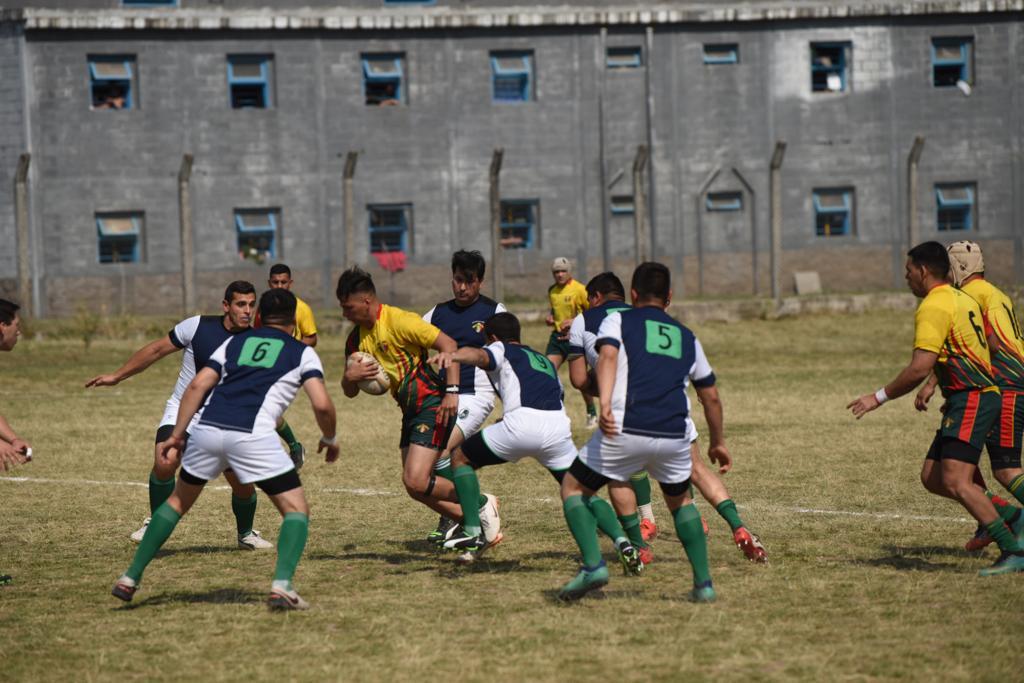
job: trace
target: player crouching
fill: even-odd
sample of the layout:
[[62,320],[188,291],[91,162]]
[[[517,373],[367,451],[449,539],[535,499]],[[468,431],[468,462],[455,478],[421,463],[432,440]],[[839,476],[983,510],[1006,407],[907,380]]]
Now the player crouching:
[[183,446],[186,430],[207,394],[211,393],[193,429],[181,462],[181,472],[174,492],[155,512],[129,568],[114,585],[112,595],[129,602],[138,589],[144,570],[197,499],[206,483],[230,467],[243,484],[254,483],[268,495],[283,517],[278,540],[278,556],[268,604],[271,609],[306,609],[310,607],[292,587],[292,578],[307,541],[309,509],[295,465],[282,447],[274,428],[302,386],[308,395],[322,434],[318,451],[326,450],[326,462],[334,462],[338,457],[335,408],[324,385],[322,363],[314,350],[291,337],[295,321],[296,297],[285,289],[265,291],[260,300],[259,309],[264,327],[239,334],[225,341],[197,374],[182,397],[174,430],[169,438],[159,445],[158,457],[171,458]]

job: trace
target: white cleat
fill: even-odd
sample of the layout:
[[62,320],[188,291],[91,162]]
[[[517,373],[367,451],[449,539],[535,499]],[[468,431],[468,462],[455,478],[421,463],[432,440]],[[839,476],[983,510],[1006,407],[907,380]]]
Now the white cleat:
[[252,530],[248,534],[238,537],[238,544],[240,548],[249,550],[266,549],[271,549],[275,546],[270,542],[262,538],[258,531]]
[[268,608],[272,611],[301,610],[308,610],[310,606],[295,590],[288,590],[276,587],[272,588],[267,602]]
[[136,543],[140,543],[142,540],[151,521],[151,517],[147,516],[144,521],[141,527],[130,535],[130,540]]
[[487,503],[480,510],[481,527],[487,544],[484,548],[491,548],[501,542],[503,535],[501,531],[500,518],[498,510],[498,500],[493,494],[485,493]]

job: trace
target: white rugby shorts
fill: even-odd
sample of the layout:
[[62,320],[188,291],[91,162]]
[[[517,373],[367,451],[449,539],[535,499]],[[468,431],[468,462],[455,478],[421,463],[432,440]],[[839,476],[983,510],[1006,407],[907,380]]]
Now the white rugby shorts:
[[456,424],[466,440],[480,430],[494,408],[493,392],[482,392],[475,394],[460,394]]
[[270,479],[294,468],[294,464],[284,449],[277,433],[255,434],[226,430],[206,425],[197,424],[192,426],[186,449],[181,461],[181,467],[195,477],[209,481],[216,478],[226,469],[232,469],[241,483],[246,484]]
[[601,430],[597,430],[579,452],[579,459],[593,470],[611,479],[622,482],[627,481],[631,475],[645,469],[654,480],[665,484],[681,483],[691,478],[692,464],[689,439],[662,438],[620,433],[608,438]]
[[526,408],[519,408],[504,415],[502,421],[488,426],[481,432],[484,442],[495,455],[508,462],[517,462],[526,457],[532,457],[550,470],[567,470],[578,453],[572,440],[570,420],[563,411],[549,411]]

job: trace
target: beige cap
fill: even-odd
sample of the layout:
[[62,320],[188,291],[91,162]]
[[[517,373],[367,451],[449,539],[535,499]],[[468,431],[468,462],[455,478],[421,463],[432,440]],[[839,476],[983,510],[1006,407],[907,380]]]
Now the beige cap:
[[565,257],[558,257],[553,260],[551,270],[552,268],[552,272],[565,271],[571,271],[571,264],[569,259]]
[[976,273],[983,273],[985,269],[981,247],[975,242],[965,240],[952,243],[947,248],[950,261],[951,273],[954,284],[959,287],[967,278]]

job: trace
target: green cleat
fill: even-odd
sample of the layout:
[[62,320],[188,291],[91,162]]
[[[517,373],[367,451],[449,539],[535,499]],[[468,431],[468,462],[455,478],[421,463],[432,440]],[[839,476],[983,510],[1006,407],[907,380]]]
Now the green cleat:
[[628,542],[624,542],[617,549],[617,554],[625,576],[638,576],[642,573],[644,566],[639,551]]
[[716,594],[712,586],[711,580],[699,586],[695,586],[689,594],[688,596],[688,600],[695,603],[710,603],[716,601]]
[[1024,555],[1003,552],[995,563],[991,566],[980,570],[979,576],[989,576],[1019,572],[1024,572]]
[[585,596],[590,591],[595,590],[607,585],[609,578],[609,572],[603,559],[600,564],[594,568],[581,567],[577,575],[560,589],[557,596],[559,600],[566,602],[578,600]]

